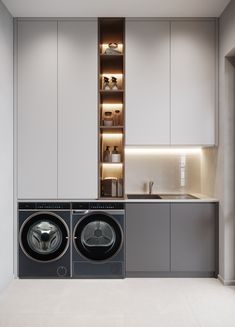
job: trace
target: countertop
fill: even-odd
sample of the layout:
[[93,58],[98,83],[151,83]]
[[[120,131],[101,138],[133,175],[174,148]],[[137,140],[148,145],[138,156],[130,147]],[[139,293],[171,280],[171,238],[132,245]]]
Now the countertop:
[[[161,203],[183,203],[189,203],[208,202],[219,202],[219,199],[210,197],[206,195],[194,193],[188,193],[198,198],[194,199],[168,199],[127,199],[127,197],[124,201],[128,203],[130,202],[139,203],[137,202],[142,202],[149,203],[147,202],[156,203],[154,202]],[[161,193],[162,196],[164,193]],[[166,193],[165,193],[166,196],[168,194]]]
[[[25,200],[19,199],[18,202],[115,202],[136,203],[192,203],[213,202],[219,202],[219,199],[207,196],[207,195],[200,194],[194,193],[189,193],[189,194],[197,197],[197,199],[127,199],[127,196],[123,199],[112,198],[96,199],[72,199],[72,198],[68,200],[60,199],[23,199]],[[159,193],[161,194],[165,194],[166,195],[170,193]]]

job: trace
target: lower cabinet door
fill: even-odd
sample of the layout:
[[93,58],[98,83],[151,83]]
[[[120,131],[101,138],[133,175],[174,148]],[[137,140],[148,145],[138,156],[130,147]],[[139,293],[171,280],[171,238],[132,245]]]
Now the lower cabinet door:
[[216,205],[212,203],[176,203],[171,205],[171,271],[176,272],[214,272],[216,268]]
[[162,204],[154,203],[128,203],[126,206],[126,268],[127,272],[168,272],[170,269],[170,204],[166,203]]

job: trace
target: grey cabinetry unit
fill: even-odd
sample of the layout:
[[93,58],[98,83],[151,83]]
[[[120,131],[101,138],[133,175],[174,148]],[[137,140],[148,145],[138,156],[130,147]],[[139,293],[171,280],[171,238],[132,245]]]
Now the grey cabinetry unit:
[[160,277],[205,277],[216,276],[217,270],[218,242],[217,229],[218,231],[217,203],[200,203],[127,203],[126,208],[126,264],[127,276],[132,277]]
[[214,273],[216,270],[216,244],[217,208],[216,204],[212,203],[176,203],[171,205],[171,272],[190,272],[203,274],[201,273]]
[[18,198],[57,198],[57,21],[18,21],[18,29],[17,41],[18,45],[17,74],[18,113],[17,111],[18,123]]
[[178,145],[215,145],[216,89],[216,26],[214,20],[199,21],[173,21],[171,24],[171,144]]
[[137,20],[126,20],[126,105],[127,109],[126,114],[126,145],[168,145],[170,142],[170,48],[170,21],[161,21],[151,20],[147,21]]
[[170,204],[166,203],[162,204],[156,203],[128,203],[126,206],[126,265],[127,275],[132,276],[147,276],[159,272],[169,272],[170,268]]
[[59,21],[58,24],[58,197],[62,199],[67,198],[97,198],[97,184],[97,157],[98,159],[97,148],[98,144],[97,139],[97,35],[97,20],[85,20]]
[[217,71],[216,21],[212,19],[198,20],[175,20],[169,21],[126,19],[126,104],[127,108],[126,117],[126,145],[206,145],[213,146],[216,142],[216,95]]
[[18,20],[17,47],[17,88],[18,154],[18,199],[38,199],[97,198],[97,193],[97,44],[97,19],[63,21],[47,20],[23,20]]

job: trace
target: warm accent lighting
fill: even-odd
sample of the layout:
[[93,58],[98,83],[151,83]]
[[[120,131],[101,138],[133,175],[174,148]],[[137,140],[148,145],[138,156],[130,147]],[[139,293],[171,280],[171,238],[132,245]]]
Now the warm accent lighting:
[[121,133],[104,133],[101,135],[105,138],[115,139],[119,139],[122,138],[123,134]]
[[114,76],[115,77],[118,79],[123,77],[123,74],[117,73],[112,73],[114,74],[110,73],[109,74],[105,73],[101,74],[103,75],[101,76],[110,78]]
[[114,110],[118,109],[122,109],[123,108],[123,104],[121,103],[103,103],[102,106],[103,110],[112,109],[116,109]]
[[103,166],[113,168],[116,167],[121,166],[124,164],[122,163],[107,163],[103,162],[102,165],[105,165]]
[[184,148],[169,147],[165,148],[161,147],[156,148],[152,147],[125,147],[125,153],[127,154],[140,155],[169,155],[196,154],[201,154],[202,150],[200,147]]

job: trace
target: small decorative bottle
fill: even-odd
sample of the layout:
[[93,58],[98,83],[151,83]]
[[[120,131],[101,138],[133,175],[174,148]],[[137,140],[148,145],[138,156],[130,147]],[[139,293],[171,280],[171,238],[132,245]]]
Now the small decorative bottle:
[[118,44],[113,42],[108,44],[108,48],[105,50],[105,54],[110,55],[114,55],[121,54],[121,53],[118,49]]
[[112,77],[111,80],[112,84],[111,85],[111,89],[115,91],[116,90],[118,90],[117,79],[116,77]]
[[113,126],[113,115],[112,111],[106,111],[104,114],[104,118],[103,122],[104,126]]
[[112,152],[112,157],[111,155],[112,162],[117,163],[121,162],[121,155],[119,151],[118,150],[118,146],[114,146],[114,150]]
[[109,82],[109,78],[104,76],[103,89],[107,91],[108,90],[110,90]]
[[120,110],[116,109],[118,110],[115,110],[114,115],[114,125],[117,126],[121,125],[120,116]]
[[111,155],[110,146],[106,146],[106,150],[104,151],[103,158],[103,162],[111,162]]

